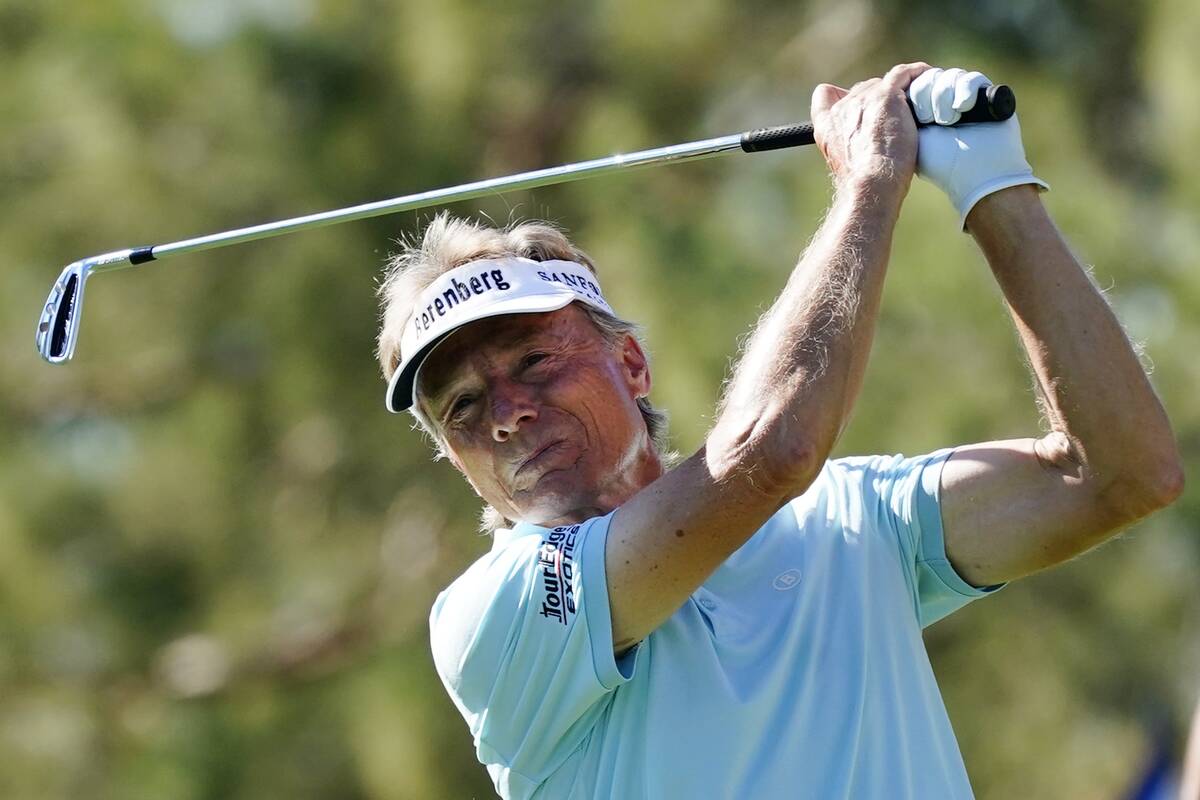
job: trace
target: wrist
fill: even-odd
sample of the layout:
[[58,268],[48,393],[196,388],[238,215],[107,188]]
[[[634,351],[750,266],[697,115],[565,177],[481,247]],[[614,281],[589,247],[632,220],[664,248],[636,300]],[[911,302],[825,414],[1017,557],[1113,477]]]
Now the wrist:
[[988,194],[975,203],[965,218],[966,230],[977,239],[994,238],[1006,231],[1025,228],[1033,221],[1046,218],[1046,211],[1040,199],[1038,186],[1028,183],[1013,186]]
[[846,176],[838,182],[835,188],[835,203],[842,203],[863,211],[872,211],[898,218],[900,209],[909,187],[909,181],[897,179],[893,174],[872,173]]

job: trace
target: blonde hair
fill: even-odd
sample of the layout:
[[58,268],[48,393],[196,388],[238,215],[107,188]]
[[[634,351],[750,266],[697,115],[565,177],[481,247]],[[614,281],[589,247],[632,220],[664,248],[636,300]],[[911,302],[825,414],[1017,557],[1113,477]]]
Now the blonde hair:
[[[536,261],[567,260],[582,264],[594,274],[599,274],[591,258],[570,241],[563,231],[552,223],[540,220],[517,222],[498,228],[441,212],[429,221],[420,237],[402,237],[399,241],[402,250],[389,258],[378,292],[382,307],[377,355],[385,380],[389,380],[401,361],[401,336],[422,291],[442,274],[466,263],[480,259],[513,256],[528,258]],[[665,463],[674,460],[675,454],[668,452],[667,413],[653,406],[647,398],[638,398],[637,403],[653,445]],[[618,344],[626,334],[633,336],[640,342],[640,330],[637,325],[584,304],[580,304],[607,343]],[[409,409],[435,448],[434,460],[444,459],[446,452],[442,436],[415,404]],[[481,516],[481,531],[489,533],[512,523],[490,506],[486,506]]]

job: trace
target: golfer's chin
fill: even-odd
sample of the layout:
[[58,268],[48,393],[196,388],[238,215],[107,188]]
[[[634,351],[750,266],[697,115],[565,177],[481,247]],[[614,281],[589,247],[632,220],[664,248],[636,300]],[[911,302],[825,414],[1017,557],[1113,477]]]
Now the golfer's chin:
[[521,521],[545,527],[573,524],[607,513],[597,506],[594,494],[595,484],[587,480],[575,464],[569,468],[551,470],[540,476],[535,484],[524,491],[515,493],[513,498],[520,510],[519,517]]

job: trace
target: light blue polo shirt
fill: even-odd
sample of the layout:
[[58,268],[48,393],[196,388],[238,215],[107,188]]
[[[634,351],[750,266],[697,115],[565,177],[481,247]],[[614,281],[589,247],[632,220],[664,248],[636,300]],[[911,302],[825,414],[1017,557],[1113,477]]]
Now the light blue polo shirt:
[[610,515],[554,530],[523,524],[496,533],[493,548],[437,597],[429,620],[436,669],[474,737],[477,753],[503,798],[637,800],[783,798],[923,800],[972,797],[971,787],[922,641],[921,629],[995,588],[975,589],[958,577],[945,556],[938,502],[939,478],[950,449],[907,460],[900,455],[829,460],[810,489],[783,507],[712,574],[678,611],[619,661],[614,659],[604,554]]

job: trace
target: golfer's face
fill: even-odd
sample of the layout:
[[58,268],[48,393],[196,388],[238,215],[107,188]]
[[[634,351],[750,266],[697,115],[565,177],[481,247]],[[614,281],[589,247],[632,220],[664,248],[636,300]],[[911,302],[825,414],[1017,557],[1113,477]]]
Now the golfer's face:
[[508,315],[484,319],[462,327],[437,349],[420,370],[418,396],[424,411],[442,433],[451,459],[485,500],[509,519],[546,524],[578,509],[593,506],[606,487],[644,443],[645,427],[636,403],[637,386],[621,348],[607,344],[581,308],[574,304],[554,312]]

